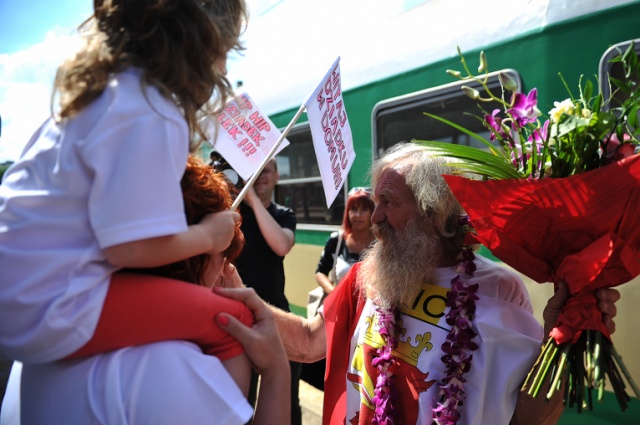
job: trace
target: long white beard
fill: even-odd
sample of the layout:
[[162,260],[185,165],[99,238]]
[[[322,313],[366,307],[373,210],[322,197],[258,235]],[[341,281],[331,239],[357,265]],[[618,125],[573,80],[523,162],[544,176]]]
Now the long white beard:
[[424,283],[432,282],[434,277],[434,271],[442,254],[441,245],[438,238],[427,234],[424,224],[417,220],[411,220],[402,231],[394,231],[389,225],[373,226],[374,233],[378,236],[378,240],[372,248],[365,253],[358,275],[358,283],[367,295],[378,305],[383,308],[388,308],[408,306],[415,297]]

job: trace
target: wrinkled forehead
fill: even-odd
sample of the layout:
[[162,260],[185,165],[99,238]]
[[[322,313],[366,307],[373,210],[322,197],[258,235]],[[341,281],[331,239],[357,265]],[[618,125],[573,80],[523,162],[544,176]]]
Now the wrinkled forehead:
[[392,195],[402,198],[407,196],[414,197],[409,187],[406,182],[405,175],[408,168],[404,165],[397,164],[385,168],[380,174],[376,182],[373,195],[375,200],[381,197],[388,197]]

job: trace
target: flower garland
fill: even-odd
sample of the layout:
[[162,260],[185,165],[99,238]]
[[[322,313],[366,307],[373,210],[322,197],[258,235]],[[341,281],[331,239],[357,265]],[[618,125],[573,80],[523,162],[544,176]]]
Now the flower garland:
[[[451,288],[447,295],[446,306],[451,308],[446,316],[446,323],[452,327],[441,348],[445,355],[441,358],[446,367],[446,377],[439,383],[441,400],[433,411],[433,420],[436,425],[453,425],[457,423],[461,416],[458,408],[462,405],[465,398],[464,384],[466,380],[463,375],[471,369],[472,351],[478,350],[478,344],[471,340],[478,335],[472,326],[472,321],[475,314],[478,284],[468,285],[462,281],[458,273],[451,281]],[[463,262],[455,269],[463,269],[466,275],[473,276],[476,267],[473,261],[475,257],[470,248],[463,248]]]
[[[465,398],[464,383],[466,379],[462,376],[471,369],[472,353],[479,346],[471,340],[478,335],[471,325],[475,314],[478,284],[469,285],[465,284],[458,273],[451,281],[451,288],[448,292],[446,306],[450,308],[445,321],[452,327],[441,347],[445,354],[441,358],[446,367],[446,377],[439,383],[441,400],[433,410],[433,423],[440,425],[455,425],[461,417],[458,407],[462,405]],[[372,363],[378,370],[379,374],[374,392],[373,403],[375,407],[372,425],[391,425],[397,423],[396,396],[393,386],[393,375],[388,368],[398,362],[392,352],[398,345],[398,331],[397,324],[400,318],[399,308],[385,309],[377,307],[380,328],[379,333],[387,344],[377,349],[377,356]],[[454,270],[472,276],[475,271],[474,254],[470,248],[463,248],[462,261]]]
[[380,333],[381,337],[385,340],[386,344],[377,350],[377,357],[372,361],[373,366],[378,369],[379,373],[374,391],[373,404],[375,405],[374,416],[372,420],[372,425],[391,425],[395,423],[397,415],[395,408],[396,395],[393,386],[393,375],[389,369],[391,365],[398,362],[392,352],[399,345],[396,336],[398,332],[397,323],[400,317],[400,311],[398,308],[388,309],[383,309],[378,306],[377,311],[379,315]]

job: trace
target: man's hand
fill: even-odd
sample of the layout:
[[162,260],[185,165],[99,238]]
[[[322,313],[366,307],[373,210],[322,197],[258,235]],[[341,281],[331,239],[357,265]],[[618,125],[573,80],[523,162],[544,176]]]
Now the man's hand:
[[250,207],[250,208],[255,209],[256,202],[257,203],[263,203],[257,195],[252,185],[247,191],[242,201],[243,202]]
[[614,333],[616,328],[614,320],[613,320],[617,313],[617,308],[615,304],[621,297],[618,290],[611,288],[601,288],[595,291],[595,296],[598,301],[598,308],[603,314],[603,323],[612,335]]
[[[560,312],[565,303],[570,296],[569,290],[567,286],[564,282],[560,282],[555,293],[549,300],[543,312],[545,338],[547,338],[550,332],[557,323]],[[603,322],[611,334],[615,331],[615,323],[613,320],[617,313],[617,308],[615,304],[620,298],[620,294],[616,289],[610,288],[601,288],[595,291],[595,296],[598,301],[598,307],[603,315]]]

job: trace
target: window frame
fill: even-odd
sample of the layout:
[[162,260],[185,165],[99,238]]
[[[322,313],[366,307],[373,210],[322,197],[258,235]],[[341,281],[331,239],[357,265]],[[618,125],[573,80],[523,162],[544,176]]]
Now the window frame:
[[604,82],[609,82],[609,75],[612,68],[610,61],[613,58],[624,53],[633,41],[635,44],[635,51],[640,57],[640,38],[636,38],[617,43],[609,47],[602,55],[598,67],[598,76],[600,92],[602,95],[603,105],[603,109],[608,110],[610,107],[611,91],[611,87]]
[[[382,100],[376,103],[372,111],[372,132],[371,149],[373,160],[377,158],[383,153],[379,144],[380,136],[378,133],[377,119],[385,113],[394,112],[411,109],[423,104],[431,104],[435,102],[440,102],[460,97],[467,97],[460,88],[465,85],[478,90],[482,87],[479,82],[467,80],[465,81],[461,80],[417,91],[403,95]],[[506,68],[488,73],[491,88],[499,83],[498,75],[502,73],[507,73],[514,81],[517,87],[516,92],[521,92],[523,87],[521,75],[514,69],[510,68]]]
[[[278,186],[286,186],[303,185],[309,183],[320,183],[322,186],[322,178],[318,170],[318,175],[313,177],[293,178],[284,178],[281,176],[274,192],[274,202],[277,202],[276,195]],[[329,224],[307,223],[298,221],[296,227],[300,230],[327,231],[334,231],[340,228],[344,211],[342,211],[340,215],[340,223],[336,224]],[[308,138],[311,142],[311,148],[314,149],[309,121],[306,122],[298,123],[293,126],[287,135],[287,139],[291,136],[304,135],[308,134]],[[346,205],[348,186],[348,179],[342,187],[342,194],[338,195],[343,197],[343,205]],[[322,205],[327,211],[331,208],[326,208],[326,203]],[[279,130],[284,131],[284,127]],[[277,159],[278,155],[276,155],[276,161]]]

